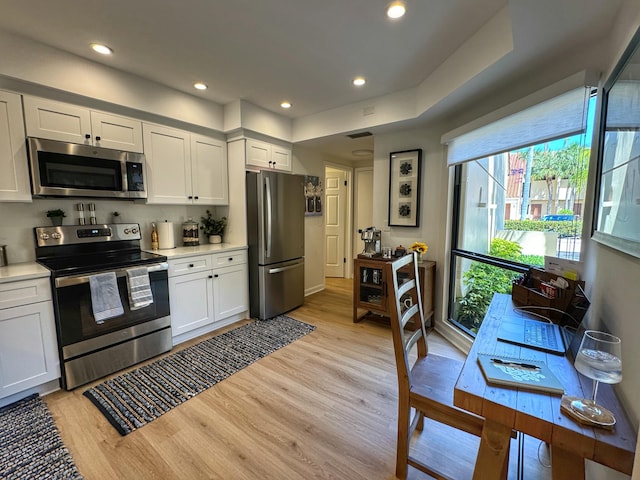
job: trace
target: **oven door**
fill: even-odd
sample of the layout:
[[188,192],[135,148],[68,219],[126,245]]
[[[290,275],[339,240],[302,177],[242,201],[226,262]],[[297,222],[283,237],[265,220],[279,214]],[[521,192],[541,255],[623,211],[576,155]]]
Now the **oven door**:
[[145,307],[132,310],[129,304],[126,268],[115,270],[120,297],[124,312],[122,315],[107,319],[102,323],[97,323],[93,314],[89,279],[90,275],[69,276],[56,278],[54,282],[55,290],[56,318],[59,340],[64,360],[134,338],[170,326],[170,316],[167,263],[163,262],[147,266],[153,298],[153,303]]

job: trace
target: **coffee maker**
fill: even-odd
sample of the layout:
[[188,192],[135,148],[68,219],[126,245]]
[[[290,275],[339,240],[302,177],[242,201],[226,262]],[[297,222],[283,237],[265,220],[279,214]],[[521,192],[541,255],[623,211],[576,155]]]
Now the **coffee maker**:
[[364,249],[362,255],[371,257],[375,255],[380,253],[381,249],[381,231],[372,226],[360,231],[361,238],[364,242]]

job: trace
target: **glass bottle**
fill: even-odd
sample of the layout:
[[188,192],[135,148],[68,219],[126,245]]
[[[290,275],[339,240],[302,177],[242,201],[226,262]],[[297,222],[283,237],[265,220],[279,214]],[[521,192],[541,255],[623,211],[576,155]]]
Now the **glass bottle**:
[[158,234],[155,223],[152,223],[151,242],[151,248],[156,251],[159,247],[159,239]]

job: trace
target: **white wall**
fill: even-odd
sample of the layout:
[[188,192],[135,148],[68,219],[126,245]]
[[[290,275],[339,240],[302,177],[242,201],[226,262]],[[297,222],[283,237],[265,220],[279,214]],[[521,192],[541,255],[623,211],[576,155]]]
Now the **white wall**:
[[[309,216],[305,217],[305,294],[308,295],[315,292],[323,290],[325,285],[324,274],[325,255],[324,252],[324,214],[321,216]],[[324,156],[314,151],[294,146],[293,153],[293,173],[297,174],[318,176],[324,180]],[[304,201],[301,197],[300,201]]]
[[[436,262],[436,288],[435,319],[441,319],[443,314],[443,277],[445,273],[445,240],[447,232],[447,195],[448,172],[440,139],[442,132],[429,129],[417,129],[394,133],[384,134],[375,136],[374,159],[373,209],[373,225],[382,230],[382,246],[396,247],[400,245],[407,247],[415,241],[425,242],[429,248],[425,258]],[[388,227],[389,176],[389,152],[417,149],[422,148],[422,156],[420,207],[420,227]]]
[[[200,216],[204,216],[207,208],[216,216],[226,215],[226,207],[182,206],[147,205],[141,202],[94,199],[34,199],[32,203],[0,203],[0,244],[6,244],[9,264],[25,262],[35,260],[35,247],[33,226],[51,226],[50,220],[46,216],[46,210],[61,208],[67,215],[63,223],[69,225],[78,224],[74,204],[82,202],[86,204],[91,202],[96,204],[96,215],[98,223],[111,222],[111,212],[117,211],[122,214],[120,222],[140,223],[141,227],[143,248],[151,248],[151,223],[167,220],[174,223],[174,238],[177,246],[182,246],[182,236],[181,225],[189,216],[200,223]],[[201,234],[200,243],[208,243]]]

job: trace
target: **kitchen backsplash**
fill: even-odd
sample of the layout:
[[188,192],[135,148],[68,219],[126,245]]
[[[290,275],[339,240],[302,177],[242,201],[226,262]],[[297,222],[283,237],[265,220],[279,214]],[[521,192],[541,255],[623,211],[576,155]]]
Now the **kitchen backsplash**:
[[[228,207],[172,205],[149,205],[136,201],[115,201],[100,199],[78,198],[48,198],[44,199],[33,199],[33,203],[0,203],[0,244],[7,244],[8,264],[35,261],[33,230],[35,226],[51,226],[51,220],[45,216],[48,210],[61,209],[65,212],[64,225],[79,225],[76,203],[84,203],[86,220],[89,224],[88,203],[94,203],[96,207],[97,224],[111,223],[113,212],[118,211],[120,215],[118,223],[140,223],[142,235],[142,248],[151,249],[151,223],[167,220],[174,223],[174,235],[176,246],[182,246],[182,223],[190,217],[195,221],[200,222],[200,217],[205,215],[208,208],[216,217],[227,216]],[[207,240],[201,232],[200,243],[207,243]]]

